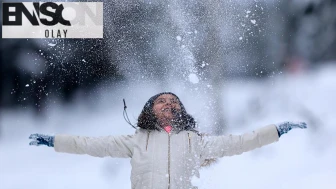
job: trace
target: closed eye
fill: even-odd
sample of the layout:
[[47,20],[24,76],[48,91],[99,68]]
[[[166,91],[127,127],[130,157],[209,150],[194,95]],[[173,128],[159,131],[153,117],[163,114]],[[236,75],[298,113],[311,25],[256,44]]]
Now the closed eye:
[[155,102],[160,103],[165,103],[165,99],[159,98],[161,99],[159,99]]

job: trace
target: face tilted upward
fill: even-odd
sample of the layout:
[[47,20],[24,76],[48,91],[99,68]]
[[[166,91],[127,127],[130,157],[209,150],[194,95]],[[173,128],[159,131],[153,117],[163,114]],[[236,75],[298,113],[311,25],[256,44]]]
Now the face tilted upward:
[[164,95],[160,95],[154,102],[153,110],[155,117],[156,115],[157,120],[163,124],[170,124],[170,122],[174,119],[174,115],[178,112],[181,111],[181,107],[178,99],[174,95],[168,94],[162,94]]

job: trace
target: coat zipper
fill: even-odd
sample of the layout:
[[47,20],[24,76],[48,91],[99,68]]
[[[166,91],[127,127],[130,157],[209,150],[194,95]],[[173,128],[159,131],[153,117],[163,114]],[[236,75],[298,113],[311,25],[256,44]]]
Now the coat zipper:
[[188,140],[189,150],[189,154],[191,151],[191,137],[189,132],[188,135]]
[[171,181],[170,178],[171,180],[170,175],[170,133],[168,133],[168,189],[170,188],[170,183]]
[[148,148],[148,144],[150,132],[149,130],[147,134],[146,147],[146,152]]

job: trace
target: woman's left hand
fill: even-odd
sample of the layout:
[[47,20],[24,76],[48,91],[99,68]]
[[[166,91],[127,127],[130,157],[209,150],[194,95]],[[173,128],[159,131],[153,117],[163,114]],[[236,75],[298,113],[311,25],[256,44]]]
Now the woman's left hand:
[[278,131],[279,137],[284,134],[291,130],[291,129],[296,128],[304,129],[307,128],[307,124],[304,122],[284,122],[276,124],[276,127]]

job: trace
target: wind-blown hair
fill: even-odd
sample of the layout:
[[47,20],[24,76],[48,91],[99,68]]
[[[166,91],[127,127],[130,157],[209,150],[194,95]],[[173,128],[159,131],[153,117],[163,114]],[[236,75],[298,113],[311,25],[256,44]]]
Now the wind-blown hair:
[[148,100],[138,118],[138,121],[137,126],[143,129],[150,130],[158,130],[160,126],[159,127],[157,119],[153,111],[154,101],[161,95],[166,94],[170,94],[174,96],[178,99],[179,104],[182,110],[178,112],[174,121],[173,127],[179,132],[183,130],[188,130],[193,131],[198,133],[199,132],[195,129],[196,127],[196,122],[194,118],[189,114],[187,113],[185,108],[182,103],[179,99],[174,93],[168,92],[164,92],[156,95],[152,97]]

